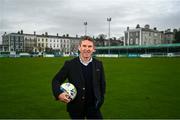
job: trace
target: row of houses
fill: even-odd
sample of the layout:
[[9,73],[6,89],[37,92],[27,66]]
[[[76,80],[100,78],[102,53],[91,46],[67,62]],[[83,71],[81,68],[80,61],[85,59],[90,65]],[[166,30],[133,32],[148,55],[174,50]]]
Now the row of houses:
[[54,35],[48,35],[47,31],[45,34],[39,35],[34,32],[34,34],[24,34],[22,30],[17,33],[8,33],[10,34],[5,33],[2,36],[2,42],[3,48],[2,46],[2,51],[8,51],[25,52],[35,52],[60,51],[64,53],[68,54],[71,52],[77,52],[78,45],[80,38],[78,37],[69,37],[68,35],[64,36]]
[[[78,48],[78,44],[81,37],[75,36],[77,37],[69,37],[68,33],[67,35],[59,36],[57,32],[57,35],[49,35],[46,31],[45,34],[39,35],[35,32],[32,34],[27,34],[23,33],[23,30],[22,30],[16,33],[8,33],[10,34],[4,33],[2,36],[2,45],[0,46],[1,50],[0,51],[5,51],[26,52],[43,52],[60,51],[60,52],[68,54],[72,52],[77,54]],[[130,29],[128,26],[126,31],[124,31],[124,36],[119,39],[115,39],[111,38],[110,40],[108,39],[95,39],[96,46],[110,46],[108,45],[114,46],[118,46],[125,45],[123,46],[136,45],[141,45],[139,46],[146,45],[169,44],[173,43],[175,37],[173,32],[169,31],[171,30],[169,29],[164,32],[162,31],[158,31],[156,27],[152,29],[149,25],[145,25],[144,27],[139,27],[141,26],[137,25],[136,28]]]

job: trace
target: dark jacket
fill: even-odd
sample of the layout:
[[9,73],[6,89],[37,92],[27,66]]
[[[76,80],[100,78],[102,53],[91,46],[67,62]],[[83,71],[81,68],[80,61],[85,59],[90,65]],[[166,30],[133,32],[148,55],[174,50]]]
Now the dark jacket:
[[[85,80],[84,80],[80,63],[79,57],[77,57],[69,61],[66,61],[64,65],[56,75],[52,81],[52,90],[56,100],[58,100],[58,96],[62,93],[59,88],[62,83],[67,79],[69,80],[67,81],[71,83],[76,87],[77,91],[77,95],[76,98],[67,105],[67,111],[69,111],[80,112],[84,110],[84,104],[85,102],[83,98],[84,98],[85,94]],[[103,103],[104,102],[105,86],[105,82],[104,69],[101,61],[99,61],[93,58],[92,64],[93,68],[93,88],[95,100],[94,103],[95,103],[94,107],[95,109],[99,109]]]

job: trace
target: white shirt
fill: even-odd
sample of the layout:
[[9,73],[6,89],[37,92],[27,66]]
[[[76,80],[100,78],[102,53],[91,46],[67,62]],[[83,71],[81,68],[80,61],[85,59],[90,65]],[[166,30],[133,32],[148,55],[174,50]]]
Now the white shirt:
[[86,66],[91,62],[92,62],[92,56],[89,61],[85,62],[84,63],[80,57],[79,58],[81,63]]

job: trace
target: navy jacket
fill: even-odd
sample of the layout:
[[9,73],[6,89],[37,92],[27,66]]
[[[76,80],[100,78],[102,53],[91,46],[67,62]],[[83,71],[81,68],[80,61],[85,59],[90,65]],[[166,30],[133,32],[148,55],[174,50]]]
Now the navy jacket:
[[[58,100],[58,96],[62,93],[59,88],[62,83],[67,79],[69,80],[67,81],[71,83],[76,87],[77,91],[77,95],[75,99],[67,104],[67,111],[71,111],[78,112],[84,111],[84,107],[85,100],[84,102],[85,92],[85,80],[84,80],[80,63],[79,57],[77,57],[73,59],[65,62],[63,67],[60,70],[55,76],[52,81],[52,90],[56,100]],[[104,101],[105,87],[106,89],[105,82],[104,69],[101,61],[97,60],[98,59],[93,58],[92,64],[93,68],[93,72],[92,70],[93,75],[93,79],[92,84],[93,82],[93,88],[95,100],[94,103],[95,103],[94,107],[95,109],[99,109],[103,103]]]

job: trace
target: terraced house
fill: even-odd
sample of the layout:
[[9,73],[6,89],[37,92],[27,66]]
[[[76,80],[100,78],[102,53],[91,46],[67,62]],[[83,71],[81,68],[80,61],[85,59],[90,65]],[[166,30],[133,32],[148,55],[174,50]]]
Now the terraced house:
[[48,34],[46,31],[45,34],[39,35],[34,32],[34,34],[24,34],[22,30],[16,33],[8,33],[10,34],[5,33],[3,34],[2,39],[3,50],[11,52],[11,51],[20,52],[41,52],[54,51],[58,51],[69,54],[71,52],[77,52],[77,48],[80,38],[76,37],[70,37],[67,35],[59,36],[58,34],[56,35],[48,35]]

